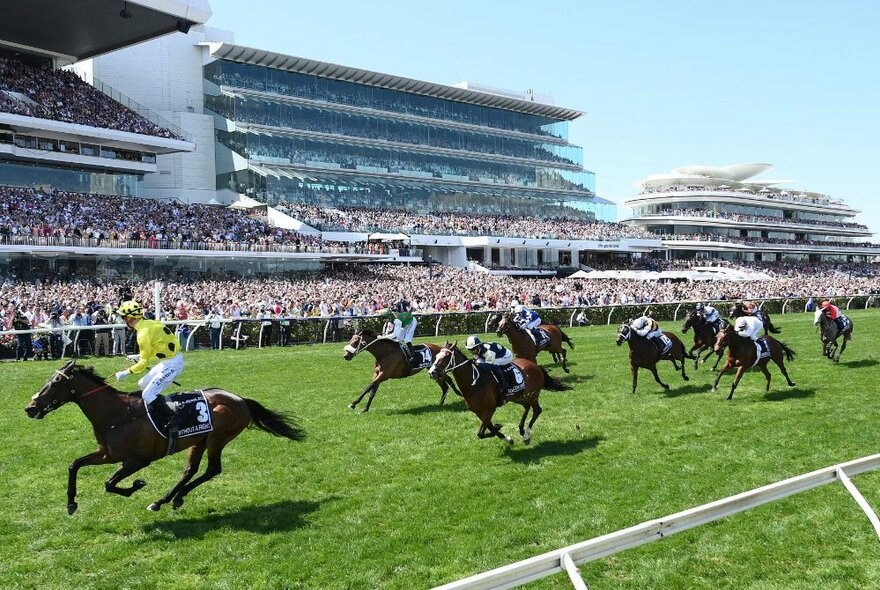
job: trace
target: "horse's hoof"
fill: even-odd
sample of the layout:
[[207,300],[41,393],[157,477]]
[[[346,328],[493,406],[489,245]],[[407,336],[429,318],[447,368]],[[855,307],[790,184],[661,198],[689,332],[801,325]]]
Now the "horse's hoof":
[[356,406],[354,406],[356,405],[352,403],[348,405],[348,408],[354,410]]
[[570,371],[567,367],[563,367],[564,372],[569,373],[570,373]]
[[148,505],[147,510],[151,511],[156,512],[160,511],[161,506],[155,502]]
[[511,437],[505,436],[504,439],[507,444],[512,445],[514,441],[513,440]]
[[667,384],[663,384],[662,386],[664,390],[667,390],[671,387]]
[[717,388],[716,387],[712,387],[711,391],[712,393],[716,393],[717,392]]
[[138,479],[134,481],[132,485],[133,491],[136,491],[146,486],[147,482],[146,481],[141,479]]
[[72,515],[76,512],[78,508],[78,504],[76,502],[72,502],[67,505],[67,507],[68,515]]
[[789,384],[790,387],[794,387],[797,385],[793,382],[792,382],[790,383]]
[[172,509],[177,510],[181,508],[184,502],[181,498],[175,498],[172,503]]
[[684,382],[685,381],[689,381],[689,377],[685,375],[683,377]]

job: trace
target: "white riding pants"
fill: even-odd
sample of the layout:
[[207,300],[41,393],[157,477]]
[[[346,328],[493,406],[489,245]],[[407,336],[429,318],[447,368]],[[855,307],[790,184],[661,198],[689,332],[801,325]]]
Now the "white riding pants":
[[172,358],[161,361],[148,371],[146,375],[139,380],[138,384],[142,391],[142,397],[147,406],[159,395],[172,384],[173,381],[180,375],[185,365],[182,353]]

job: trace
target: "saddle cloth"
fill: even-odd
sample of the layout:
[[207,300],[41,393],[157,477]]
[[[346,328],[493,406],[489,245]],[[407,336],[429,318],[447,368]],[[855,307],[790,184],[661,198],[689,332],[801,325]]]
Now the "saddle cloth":
[[425,345],[414,345],[412,357],[410,360],[410,369],[424,369],[430,367],[433,362],[433,354],[430,348]]
[[[207,433],[213,431],[212,414],[209,405],[202,391],[173,393],[168,398],[177,404],[176,411],[180,438]],[[153,426],[163,438],[167,438],[168,434],[167,426],[161,417],[154,417],[153,413],[148,407],[148,416]]]
[[753,367],[757,365],[761,360],[770,356],[769,342],[765,336],[755,340],[756,350],[756,359]]
[[852,322],[847,316],[839,315],[840,324],[842,324],[842,329],[839,331],[842,333],[848,332],[852,326]]
[[[503,367],[499,367],[504,374],[508,384],[508,387],[500,392],[502,398],[509,396],[514,396],[523,392],[525,388],[525,378],[520,368],[512,363]],[[478,367],[480,374],[478,385],[479,386],[487,379],[496,380],[492,372],[493,368],[485,364],[479,364]],[[501,390],[501,384],[498,384]]]
[[544,347],[550,340],[550,334],[542,328],[533,328],[532,333],[535,338],[535,343],[538,348]]
[[665,334],[661,334],[659,337],[663,344],[663,348],[659,351],[661,356],[667,354],[670,350],[672,348],[673,344],[672,340],[667,336]]

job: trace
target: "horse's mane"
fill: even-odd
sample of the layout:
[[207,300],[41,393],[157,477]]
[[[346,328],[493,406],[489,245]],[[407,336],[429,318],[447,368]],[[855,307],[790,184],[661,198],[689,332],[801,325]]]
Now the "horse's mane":
[[96,380],[103,381],[104,377],[97,373],[94,366],[75,365],[77,372],[86,376],[92,378]]
[[365,329],[361,330],[361,335],[363,336],[375,338],[379,335],[373,330],[369,328],[363,328]]

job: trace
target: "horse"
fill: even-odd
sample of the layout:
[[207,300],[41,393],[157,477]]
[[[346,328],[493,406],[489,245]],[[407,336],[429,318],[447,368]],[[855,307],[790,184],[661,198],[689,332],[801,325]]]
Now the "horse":
[[[694,310],[692,310],[687,313],[682,329],[682,333],[687,333],[689,329],[693,328],[694,340],[694,345],[689,349],[688,354],[693,354],[696,349],[695,368],[696,371],[700,362],[704,362],[713,354],[717,354],[717,358],[712,368],[713,371],[716,370],[722,356],[723,351],[714,351],[715,337],[715,332],[712,326],[704,320],[704,316]],[[728,322],[722,319],[719,324],[722,329],[726,326]],[[706,349],[708,351],[705,357],[701,359],[700,356]]]
[[716,351],[728,345],[728,357],[724,366],[718,374],[712,387],[712,391],[716,393],[718,384],[723,374],[733,367],[737,367],[737,373],[727,399],[732,400],[734,392],[744,372],[750,367],[757,366],[762,371],[766,378],[766,391],[770,390],[771,374],[767,368],[768,362],[772,359],[778,366],[790,387],[794,388],[795,384],[790,378],[784,365],[784,358],[789,361],[793,360],[796,354],[793,350],[784,343],[776,340],[770,336],[763,336],[768,343],[770,356],[759,360],[755,344],[750,338],[742,337],[735,335],[733,326],[728,325],[725,329],[719,332],[716,338]]
[[496,336],[506,335],[511,345],[512,351],[516,357],[526,359],[537,363],[537,354],[543,351],[551,352],[554,362],[561,363],[564,372],[570,372],[567,366],[567,352],[562,346],[563,341],[572,349],[574,349],[574,343],[560,328],[552,324],[542,324],[538,327],[545,331],[550,337],[549,341],[542,347],[538,347],[532,337],[514,323],[511,314],[502,314],[496,327]]
[[[350,361],[358,354],[366,350],[372,354],[375,359],[375,375],[373,379],[359,396],[347,406],[351,409],[355,409],[369,391],[370,395],[362,412],[367,413],[381,383],[389,379],[397,379],[404,378],[414,375],[422,370],[421,368],[412,369],[409,365],[399,343],[392,340],[378,337],[375,331],[368,329],[364,329],[353,335],[349,342],[344,348],[343,360]],[[450,384],[445,379],[438,381],[441,390],[440,404],[444,404]],[[436,344],[425,344],[435,359],[440,349]],[[456,394],[461,395],[453,385],[452,387]]]
[[780,334],[782,330],[774,326],[768,314],[764,311],[760,309],[756,309],[753,313],[749,313],[744,306],[742,302],[736,302],[731,306],[730,313],[730,317],[736,318],[751,315],[759,319],[763,323],[765,331],[765,335],[770,334]]
[[[474,359],[467,358],[455,344],[447,341],[438,354],[428,372],[429,376],[437,380],[444,379],[446,374],[452,372],[467,406],[481,420],[477,435],[481,439],[497,436],[508,443],[513,443],[512,439],[501,432],[502,425],[493,423],[494,411],[500,406],[499,399],[501,395],[497,381],[491,375],[481,379],[481,374]],[[519,432],[525,445],[531,442],[531,429],[542,411],[539,401],[540,391],[544,388],[556,391],[570,390],[571,388],[552,378],[545,369],[528,359],[517,358],[512,361],[521,371],[525,382],[524,389],[520,393],[508,396],[500,402],[508,401],[522,405],[524,409],[519,425]],[[531,409],[532,416],[527,427],[524,423]]]
[[[685,358],[695,359],[695,357],[687,352],[684,345],[676,335],[670,332],[663,332],[664,335],[672,341],[672,346],[666,354],[661,356],[655,344],[644,337],[638,335],[628,324],[624,322],[619,329],[615,344],[621,346],[625,341],[629,344],[632,375],[632,394],[636,392],[639,367],[647,369],[653,374],[655,381],[665,389],[669,390],[669,385],[662,382],[657,372],[656,365],[661,360],[670,360],[676,371],[680,370],[682,377],[687,382],[689,379],[685,372]],[[680,369],[677,361],[681,362]]]
[[[823,356],[825,356],[835,363],[839,363],[840,357],[844,351],[849,340],[851,340],[854,327],[852,321],[849,322],[845,331],[841,332],[836,322],[827,316],[827,310],[823,308],[816,309],[814,320],[814,324],[818,324],[820,329],[820,338],[823,345]],[[833,354],[837,351],[838,345],[837,340],[842,334],[843,342],[836,359]]]
[[[30,418],[40,419],[69,402],[76,403],[91,423],[98,446],[97,450],[74,460],[69,467],[67,494],[67,509],[70,516],[79,508],[76,499],[78,470],[83,466],[122,463],[105,483],[106,492],[128,497],[146,485],[143,479],[136,479],[130,487],[119,487],[119,482],[164,456],[166,452],[166,440],[156,431],[147,415],[146,405],[138,393],[130,394],[116,390],[90,367],[84,367],[71,360],[57,370],[24,409]],[[203,389],[208,408],[201,402],[196,406],[200,412],[210,411],[213,427],[211,432],[181,437],[171,452],[176,452],[189,448],[189,458],[182,477],[163,497],[148,506],[148,510],[157,511],[169,500],[175,510],[181,507],[187,494],[200,485],[221,473],[221,454],[224,447],[250,425],[269,433],[296,441],[302,440],[305,435],[292,418],[283,413],[268,410],[257,402],[218,388]],[[202,475],[190,481],[198,471],[201,460],[207,449],[208,466]]]

